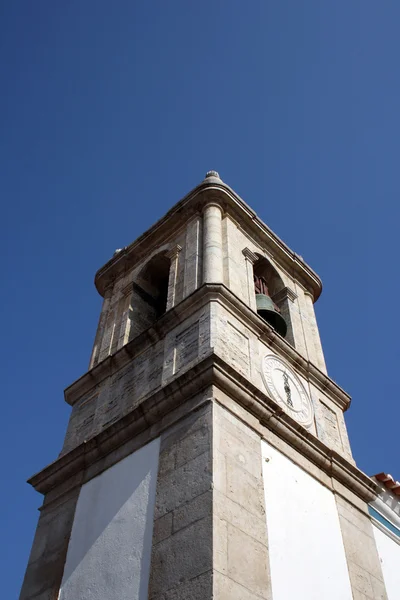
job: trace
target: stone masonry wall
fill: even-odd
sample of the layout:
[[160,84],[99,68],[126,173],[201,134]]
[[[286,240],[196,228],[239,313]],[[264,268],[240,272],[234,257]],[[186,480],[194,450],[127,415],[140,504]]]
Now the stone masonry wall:
[[61,583],[71,530],[80,487],[77,487],[60,503],[42,507],[25,576],[20,595],[20,600],[47,600],[58,598],[59,587]]
[[210,351],[210,307],[208,305],[192,313],[189,317],[166,333],[164,338],[139,350],[135,350],[135,340],[131,343],[130,350],[133,356],[131,361],[88,391],[74,404],[68,426],[62,451],[64,454],[97,434],[137,407],[143,398],[156,391],[176,376],[191,368],[194,364],[202,360]]
[[[260,437],[253,430],[221,406],[215,401],[213,416],[213,533],[214,599],[219,600],[245,600],[272,599],[263,490]],[[214,394],[217,401],[220,393],[217,389]]]
[[307,300],[305,290],[285,270],[280,267],[269,253],[246,234],[230,216],[226,215],[222,222],[223,240],[223,251],[224,283],[245,303],[252,308],[249,298],[249,294],[254,294],[253,283],[248,281],[245,257],[242,252],[246,247],[254,254],[258,253],[266,258],[276,270],[287,288],[293,292],[293,297],[285,305],[285,317],[289,321],[289,335],[288,339],[303,356],[324,372],[326,372],[326,368],[316,320],[311,298]]
[[354,600],[387,600],[387,596],[383,576],[381,565],[377,549],[370,518],[367,512],[367,505],[360,502],[354,503],[357,499],[352,498],[353,502],[349,501],[341,495],[336,495],[336,499],[345,550]]
[[[236,316],[217,303],[212,303],[211,314],[211,345],[216,353],[220,357],[265,393],[267,393],[262,374],[262,358],[266,355],[271,353],[280,355],[276,348],[269,348],[267,344],[259,339],[258,334]],[[314,406],[315,416],[315,423],[308,429],[315,435],[321,439],[326,445],[335,450],[353,462],[347,431],[342,410],[331,400],[325,392],[318,389],[304,378],[302,374],[297,372],[298,376],[310,396]],[[296,371],[296,366],[291,367]]]
[[152,557],[148,600],[204,600],[212,598],[212,435],[212,407],[211,402],[166,431],[162,436],[161,441],[154,521]]

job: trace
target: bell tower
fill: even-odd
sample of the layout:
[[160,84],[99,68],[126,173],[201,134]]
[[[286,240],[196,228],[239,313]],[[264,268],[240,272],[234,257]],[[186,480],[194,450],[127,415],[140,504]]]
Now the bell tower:
[[388,598],[367,506],[378,497],[378,485],[357,468],[352,456],[343,414],[351,398],[328,376],[313,306],[321,292],[321,281],[314,271],[276,236],[214,170],[209,172],[204,180],[131,245],[121,249],[95,274],[96,289],[104,299],[88,371],[65,390],[65,400],[72,408],[64,443],[58,458],[28,481],[45,497],[19,600],[189,600],[285,600],[289,598],[339,600]]

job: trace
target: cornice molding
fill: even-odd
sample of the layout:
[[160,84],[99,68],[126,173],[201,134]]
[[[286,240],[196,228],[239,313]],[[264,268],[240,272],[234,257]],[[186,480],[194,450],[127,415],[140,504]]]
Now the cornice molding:
[[275,351],[279,351],[282,357],[289,360],[297,372],[323,392],[343,411],[347,410],[351,401],[350,396],[332,380],[312,363],[306,359],[255,312],[251,309],[223,284],[203,284],[200,288],[164,314],[154,325],[124,346],[114,354],[109,356],[68,387],[64,392],[66,403],[73,405],[84,394],[107,377],[115,373],[130,361],[134,356],[139,354],[157,341],[162,339],[170,331],[184,320],[209,302],[219,302],[236,317],[252,330],[257,337]]
[[322,290],[322,284],[320,278],[304,261],[299,255],[292,251],[288,247],[229,186],[217,180],[209,181],[205,180],[168,211],[165,215],[135,241],[109,260],[95,275],[95,285],[100,294],[104,296],[104,291],[109,283],[124,274],[134,266],[149,252],[150,248],[160,245],[166,239],[171,236],[171,231],[191,219],[194,213],[202,212],[203,207],[210,202],[220,205],[224,212],[231,214],[240,221],[241,227],[253,236],[261,246],[268,248],[273,255],[277,263],[299,281],[312,295],[314,302],[318,298]]
[[[332,478],[348,488],[364,501],[369,502],[376,498],[378,486],[355,466],[302,427],[287,414],[266,394],[245,378],[213,352],[187,371],[171,379],[169,383],[158,391],[144,398],[138,407],[106,429],[61,457],[31,478],[29,482],[37,491],[43,494],[52,493],[47,502],[59,501],[61,497],[99,473],[90,468],[107,455],[111,459],[102,465],[102,470],[109,467],[120,459],[110,453],[148,429],[150,435],[146,442],[158,436],[163,430],[173,424],[173,414],[179,420],[194,408],[189,400],[210,386],[214,386],[227,394],[253,416],[257,418],[260,424],[272,431]],[[179,413],[172,412],[177,408],[187,406],[187,410]],[[212,398],[208,398],[202,403],[216,401]]]
[[275,303],[278,303],[286,299],[291,300],[289,301],[294,302],[297,298],[298,297],[296,293],[288,287],[284,287],[284,288],[275,294],[272,298]]
[[242,250],[242,253],[245,257],[251,264],[255,264],[259,259],[259,257],[248,248],[247,247]]

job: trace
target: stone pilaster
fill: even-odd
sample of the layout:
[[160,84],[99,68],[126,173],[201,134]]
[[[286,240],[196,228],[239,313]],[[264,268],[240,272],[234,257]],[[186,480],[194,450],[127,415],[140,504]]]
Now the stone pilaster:
[[212,425],[212,406],[210,402],[197,412],[192,414],[166,431],[162,436],[161,441],[154,521],[152,557],[148,600],[203,600],[212,598]]
[[129,340],[131,320],[130,316],[133,290],[131,282],[122,292],[122,297],[120,301],[120,321],[119,334],[117,344],[117,348],[119,349],[126,344]]
[[367,505],[354,498],[359,507],[337,493],[336,500],[345,551],[354,600],[387,600],[387,596],[383,576],[381,565],[377,549],[370,518],[367,512]]
[[314,301],[312,295],[306,291],[304,295],[308,311],[308,331],[307,331],[309,339],[306,340],[307,344],[313,344],[313,348],[314,352],[316,365],[322,372],[326,373],[327,371],[321,341],[317,324],[316,319],[314,307]]
[[188,222],[186,231],[185,250],[184,283],[183,298],[188,296],[198,288],[200,284],[201,266],[201,249],[202,227],[202,220],[200,215],[197,215]]
[[213,414],[213,565],[214,569],[213,596],[214,600],[268,600],[272,598],[263,487],[260,438],[258,434],[224,408],[215,402]]
[[254,279],[253,266],[258,259],[258,256],[256,255],[247,248],[244,248],[242,252],[245,258],[246,272],[247,281],[248,303],[249,307],[256,312],[257,308],[254,287]]
[[179,256],[181,252],[182,248],[180,245],[176,245],[168,252],[167,256],[170,260],[170,266],[168,288],[167,304],[166,309],[168,310],[172,308],[175,304],[178,269]]
[[89,370],[97,364],[99,360],[99,355],[105,328],[112,295],[112,290],[110,287],[105,293],[101,313],[98,325],[91,357],[89,365]]
[[66,556],[80,487],[76,487],[61,502],[42,507],[40,516],[20,595],[19,600],[43,600],[58,598],[59,590],[63,574]]

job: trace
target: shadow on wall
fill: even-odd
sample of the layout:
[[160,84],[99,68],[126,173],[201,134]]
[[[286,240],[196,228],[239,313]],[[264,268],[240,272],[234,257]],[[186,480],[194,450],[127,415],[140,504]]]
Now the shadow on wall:
[[77,504],[61,587],[60,600],[101,600],[133,598],[140,600],[147,600],[151,555],[153,521],[159,453],[159,438],[127,457],[87,483],[82,487]]

